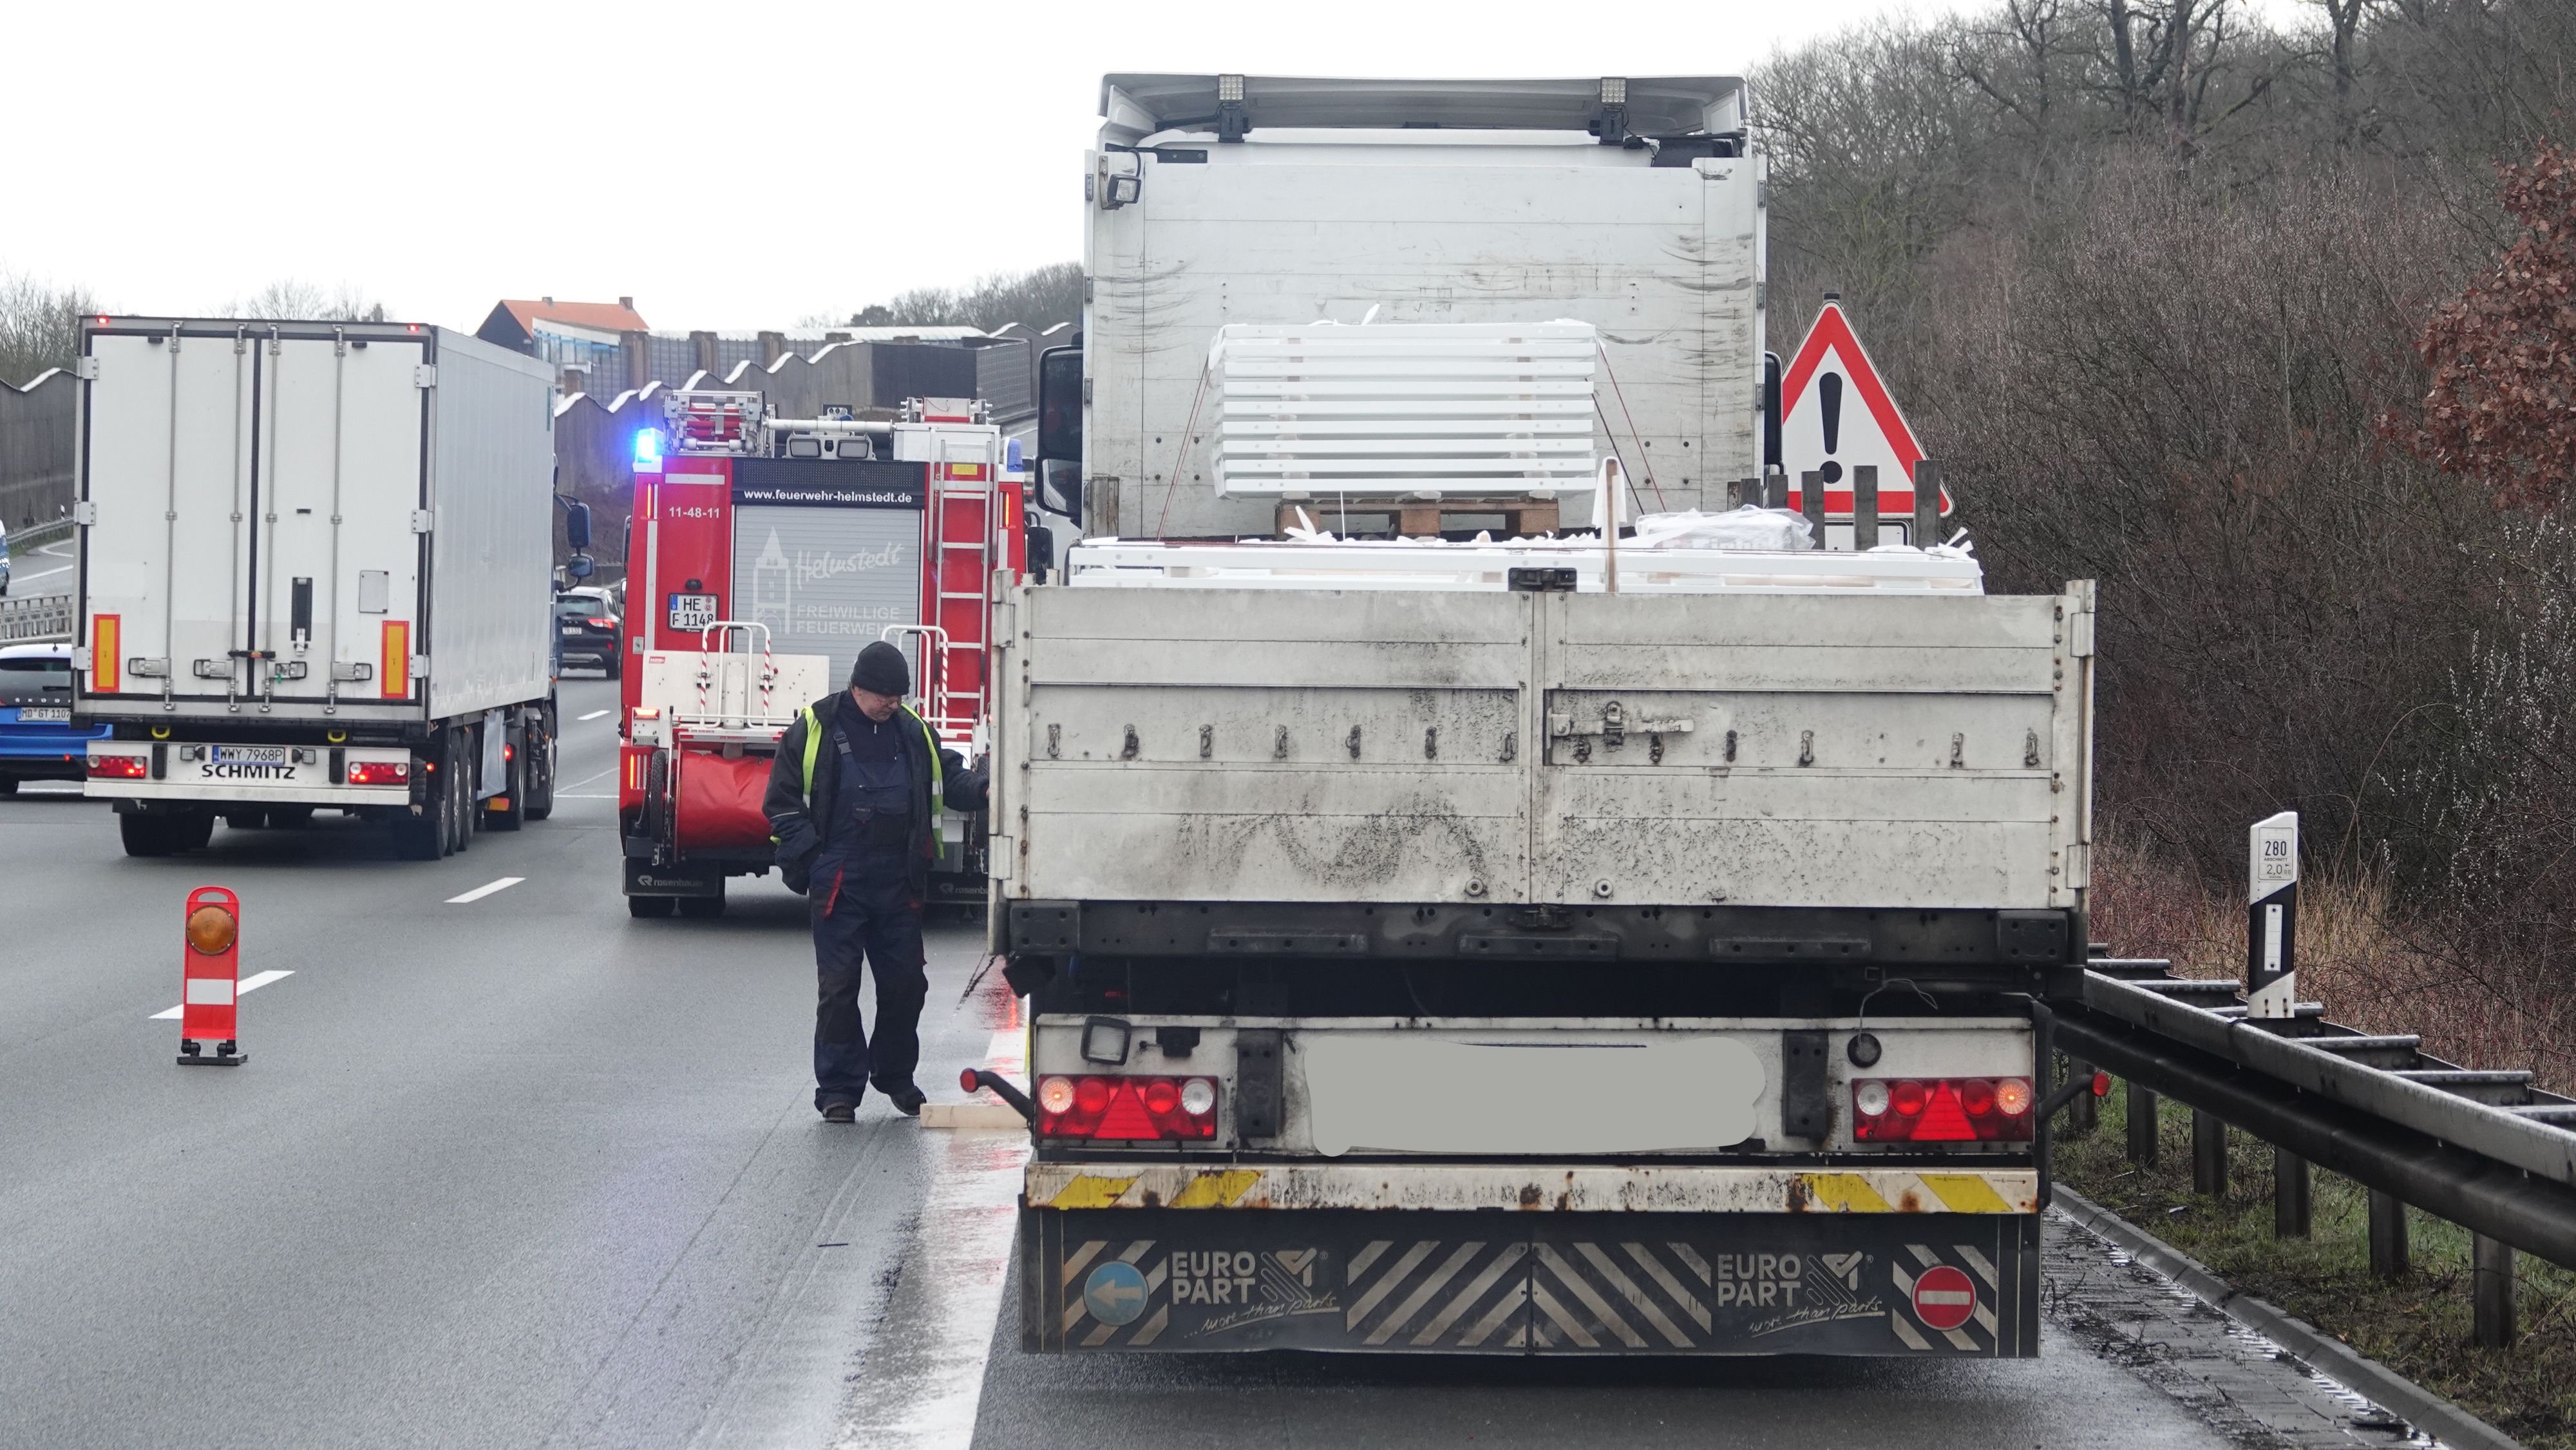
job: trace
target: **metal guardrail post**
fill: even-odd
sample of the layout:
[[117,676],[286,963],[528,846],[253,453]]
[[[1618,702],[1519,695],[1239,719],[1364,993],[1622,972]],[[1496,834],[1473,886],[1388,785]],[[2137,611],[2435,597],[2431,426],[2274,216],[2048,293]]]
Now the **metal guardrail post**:
[[2158,1097],[2153,1091],[2131,1080],[2126,1086],[2126,1123],[2127,1157],[2134,1165],[2151,1166],[2158,1160]]
[[2277,1238],[2309,1238],[2312,1226],[2310,1165],[2305,1160],[2275,1145],[2274,1150],[2274,1233]]
[[1821,472],[1802,472],[1800,486],[1801,512],[1811,529],[1810,550],[1822,550],[1826,547],[1825,528],[1824,485]]
[[2501,1349],[2510,1347],[2517,1340],[2515,1251],[2509,1244],[2477,1234],[2473,1238],[2473,1273],[2472,1280],[2474,1340],[2480,1348]]
[[2375,1277],[2394,1280],[2405,1277],[2410,1267],[2409,1242],[2405,1206],[2395,1195],[2371,1189],[2368,1193],[2368,1234],[2371,1270]]
[[2227,1194],[2227,1139],[2225,1122],[2214,1114],[2196,1108],[2193,1113],[2193,1179],[2195,1192],[2216,1199],[2224,1199]]

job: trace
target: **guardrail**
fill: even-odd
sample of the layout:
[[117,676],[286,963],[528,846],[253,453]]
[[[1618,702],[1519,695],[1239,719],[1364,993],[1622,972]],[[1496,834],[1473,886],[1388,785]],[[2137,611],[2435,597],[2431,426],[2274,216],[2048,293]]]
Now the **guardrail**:
[[0,643],[12,644],[72,639],[74,632],[74,609],[72,595],[60,594],[22,598],[0,598]]
[[2326,1020],[2321,1003],[2299,1002],[2290,1017],[2250,1018],[2235,981],[2175,977],[2168,961],[2096,958],[2087,974],[2082,1007],[2061,1007],[2053,1024],[2055,1047],[2069,1058],[2108,1071],[2130,1083],[2129,1156],[2143,1163],[2155,1155],[2156,1095],[2169,1096],[2193,1108],[2195,1188],[2224,1194],[2226,1125],[2271,1143],[2277,1154],[2275,1230],[2305,1234],[2309,1163],[2343,1175],[2369,1188],[2373,1269],[2390,1276],[2403,1271],[2407,1254],[2402,1203],[2458,1223],[2476,1235],[2473,1287],[2478,1341],[2499,1346],[2513,1339],[2514,1250],[2576,1269],[2576,1100],[2538,1089],[2529,1071],[2474,1071],[2426,1054],[2417,1035],[2370,1034]]

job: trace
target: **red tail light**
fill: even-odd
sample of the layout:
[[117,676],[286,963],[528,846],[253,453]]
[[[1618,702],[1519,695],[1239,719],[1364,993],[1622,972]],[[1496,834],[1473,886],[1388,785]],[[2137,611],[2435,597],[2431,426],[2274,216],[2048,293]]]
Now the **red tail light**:
[[108,779],[140,779],[148,776],[148,760],[140,756],[94,754],[89,757],[87,768],[90,777]]
[[2032,1086],[2026,1077],[1989,1078],[1863,1079],[1853,1082],[1854,1137],[1865,1142],[2021,1141],[2032,1138]]
[[353,761],[346,766],[346,783],[358,786],[383,786],[408,784],[409,766],[407,762],[395,761]]
[[1132,1141],[1213,1139],[1218,1098],[1216,1080],[1202,1077],[1049,1076],[1038,1083],[1039,1134],[1049,1136]]
[[585,621],[590,626],[604,630],[614,628],[614,622],[608,618],[600,617],[590,617]]

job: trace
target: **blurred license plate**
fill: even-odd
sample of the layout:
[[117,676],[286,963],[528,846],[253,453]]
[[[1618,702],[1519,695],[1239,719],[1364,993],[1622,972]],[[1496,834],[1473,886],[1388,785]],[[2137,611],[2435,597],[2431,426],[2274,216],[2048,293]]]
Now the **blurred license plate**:
[[20,707],[18,718],[22,722],[68,722],[70,715],[68,707],[34,707]]
[[287,748],[282,746],[230,746],[219,745],[211,747],[211,758],[215,764],[285,764],[287,760]]
[[583,632],[579,626],[563,626],[560,633],[566,637],[577,637]]

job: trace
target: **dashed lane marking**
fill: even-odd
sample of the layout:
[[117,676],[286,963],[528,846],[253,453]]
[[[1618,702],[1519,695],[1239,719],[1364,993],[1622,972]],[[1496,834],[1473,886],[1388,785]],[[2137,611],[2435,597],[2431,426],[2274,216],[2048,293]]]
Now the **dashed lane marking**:
[[612,712],[607,709],[599,709],[577,717],[577,722],[585,722],[605,717]]
[[[294,974],[293,970],[268,970],[240,980],[236,987],[235,998]],[[183,1007],[176,1006],[151,1015],[151,1020],[176,1020],[182,1017]]]
[[480,900],[523,882],[526,878],[514,876],[507,876],[448,899],[446,904],[466,904]]

